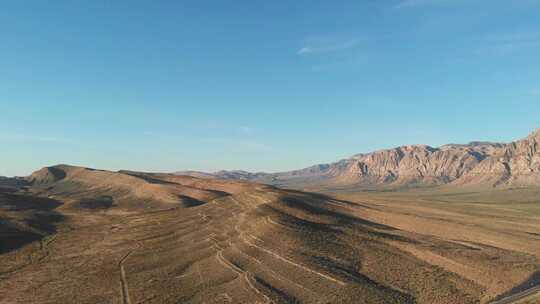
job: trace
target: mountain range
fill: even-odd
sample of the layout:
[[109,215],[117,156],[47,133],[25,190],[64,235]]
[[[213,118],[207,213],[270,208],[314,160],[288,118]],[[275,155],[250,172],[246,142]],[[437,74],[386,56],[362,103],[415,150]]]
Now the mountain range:
[[[415,303],[444,304],[513,303],[538,291],[540,279],[539,197],[540,171],[540,130],[521,140],[509,143],[473,142],[465,145],[451,144],[436,148],[423,145],[413,145],[355,155],[345,160],[282,173],[253,173],[242,171],[221,171],[216,173],[186,172],[178,174],[111,171],[65,165],[45,167],[26,177],[0,179],[0,279],[0,303],[361,303]],[[431,187],[422,190],[402,191],[362,191],[366,188]],[[489,187],[471,191],[466,187]]]
[[182,171],[175,174],[188,175],[205,178],[214,178],[251,181],[292,188],[329,187],[389,188],[438,186],[444,185],[453,186],[508,187],[521,187],[540,186],[540,128],[523,139],[509,143],[498,143],[477,141],[466,144],[448,144],[436,148],[426,145],[409,145],[357,155],[329,164],[321,164],[298,170],[275,173],[236,171],[222,171],[211,173],[192,171]]

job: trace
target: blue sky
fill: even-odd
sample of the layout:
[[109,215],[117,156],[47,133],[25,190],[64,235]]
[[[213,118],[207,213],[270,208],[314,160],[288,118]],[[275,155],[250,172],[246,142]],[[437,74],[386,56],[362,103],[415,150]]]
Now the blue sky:
[[523,137],[540,125],[540,0],[437,0],[271,1],[59,1],[2,1],[0,10],[0,175],[25,175],[43,166],[64,163],[108,169],[129,169],[155,171],[236,169],[274,171],[293,169],[336,160],[358,153],[412,143],[436,145],[482,140],[507,141]]

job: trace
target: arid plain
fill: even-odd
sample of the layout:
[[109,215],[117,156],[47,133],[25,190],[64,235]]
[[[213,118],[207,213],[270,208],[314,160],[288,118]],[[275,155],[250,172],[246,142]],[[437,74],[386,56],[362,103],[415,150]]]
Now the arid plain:
[[[0,303],[486,303],[518,293],[538,284],[540,279],[540,214],[539,191],[532,188],[460,192],[455,189],[433,188],[391,191],[324,190],[325,194],[282,189],[252,182],[199,178],[166,174],[151,174],[125,171],[113,172],[66,166],[55,166],[38,171],[18,185],[16,181],[4,187],[1,195],[2,249],[0,268]],[[534,293],[528,300],[535,303]]]
[[540,304],[540,4],[540,0],[357,0],[335,1],[146,1],[0,0],[0,304]]

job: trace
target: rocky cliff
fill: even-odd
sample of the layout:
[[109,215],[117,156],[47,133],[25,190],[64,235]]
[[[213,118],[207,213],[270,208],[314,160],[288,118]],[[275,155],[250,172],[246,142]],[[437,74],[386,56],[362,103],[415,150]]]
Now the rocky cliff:
[[343,185],[399,187],[444,185],[448,184],[460,186],[469,185],[493,187],[501,187],[540,186],[540,128],[524,139],[509,143],[473,142],[466,144],[450,144],[435,148],[425,145],[409,145],[357,155],[334,163],[317,165],[303,169],[285,172],[268,174],[262,173],[251,173],[243,171],[221,171],[210,175],[218,178],[233,179],[241,179],[298,188],[308,185]]

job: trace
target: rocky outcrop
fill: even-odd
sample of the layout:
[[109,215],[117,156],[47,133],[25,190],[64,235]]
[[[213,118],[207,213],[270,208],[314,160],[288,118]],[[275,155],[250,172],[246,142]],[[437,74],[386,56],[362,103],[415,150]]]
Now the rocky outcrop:
[[458,181],[459,184],[486,184],[494,186],[540,186],[540,129],[530,135],[525,139],[508,144],[501,148],[494,151],[494,153],[469,172]]
[[318,165],[299,170],[272,174],[258,173],[251,173],[243,171],[221,171],[211,175],[218,178],[233,179],[241,179],[297,188],[313,184],[330,185],[383,186],[396,187],[408,186],[459,185],[477,185],[493,187],[540,186],[540,129],[524,139],[507,144],[487,142],[472,142],[468,144],[449,144],[436,148],[424,145],[410,145],[358,155],[334,163]]
[[66,170],[67,166],[63,165],[60,165],[52,167],[45,167],[37,171],[32,173],[29,177],[26,177],[26,179],[30,184],[35,185],[46,185],[54,183],[60,181],[66,177]]

